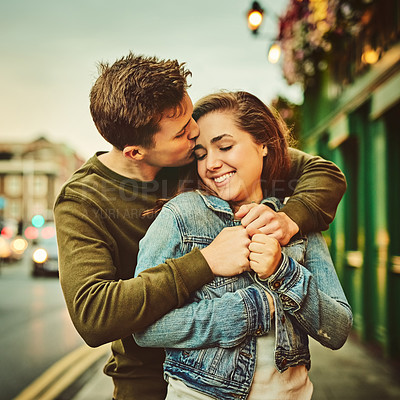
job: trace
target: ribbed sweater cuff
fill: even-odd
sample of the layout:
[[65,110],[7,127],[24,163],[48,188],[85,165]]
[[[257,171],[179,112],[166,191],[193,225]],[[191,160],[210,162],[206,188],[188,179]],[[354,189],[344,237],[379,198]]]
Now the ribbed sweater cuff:
[[175,266],[177,271],[182,279],[189,293],[193,292],[201,288],[205,284],[210,282],[215,278],[209,266],[204,257],[198,248],[194,248],[191,252],[187,254],[182,257],[172,260]]
[[305,204],[300,201],[296,199],[292,199],[279,211],[283,212],[291,218],[299,226],[300,234],[306,234],[315,230],[314,216],[312,214],[309,208]]

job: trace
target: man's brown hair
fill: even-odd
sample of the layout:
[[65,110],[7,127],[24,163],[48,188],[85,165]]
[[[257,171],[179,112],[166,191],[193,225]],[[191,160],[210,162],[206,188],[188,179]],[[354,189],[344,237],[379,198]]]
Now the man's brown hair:
[[185,68],[185,63],[180,64],[177,60],[162,60],[155,57],[146,57],[142,55],[136,55],[131,52],[127,56],[118,60],[111,65],[104,62],[99,63],[99,75],[90,92],[90,109],[93,120],[100,134],[112,145],[121,150],[128,145],[140,145],[144,147],[151,147],[153,143],[153,136],[159,129],[159,122],[167,111],[170,118],[182,114],[181,103],[188,87],[187,78],[192,73]]

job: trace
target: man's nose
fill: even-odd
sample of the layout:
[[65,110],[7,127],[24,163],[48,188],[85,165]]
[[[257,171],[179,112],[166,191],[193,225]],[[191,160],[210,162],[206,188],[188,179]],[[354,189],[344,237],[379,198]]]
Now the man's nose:
[[188,137],[188,139],[192,140],[196,139],[199,135],[199,128],[197,123],[192,117],[190,124],[190,131]]

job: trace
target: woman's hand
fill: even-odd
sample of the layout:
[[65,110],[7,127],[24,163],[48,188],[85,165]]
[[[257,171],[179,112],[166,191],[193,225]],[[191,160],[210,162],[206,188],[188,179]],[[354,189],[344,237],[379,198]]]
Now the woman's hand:
[[260,279],[266,279],[274,273],[280,265],[282,256],[281,247],[277,239],[262,233],[257,233],[252,236],[250,245],[249,246],[250,253],[249,257],[250,263],[250,268],[257,273]]

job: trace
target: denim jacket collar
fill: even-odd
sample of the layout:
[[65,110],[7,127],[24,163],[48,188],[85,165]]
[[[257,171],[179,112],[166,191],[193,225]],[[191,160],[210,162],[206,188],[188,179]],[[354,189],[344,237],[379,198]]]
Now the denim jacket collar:
[[[201,197],[205,203],[208,208],[214,211],[226,213],[233,217],[233,212],[229,205],[229,203],[222,199],[214,196],[205,194],[199,190],[195,190]],[[276,198],[269,197],[261,201],[261,204],[264,204],[268,206],[272,209],[277,212],[282,207],[282,203]]]
[[230,215],[231,216],[233,216],[233,212],[229,205],[229,203],[217,197],[211,195],[207,195],[200,191],[201,190],[196,190],[196,191],[201,197],[208,208],[214,211],[219,212],[226,213]]

